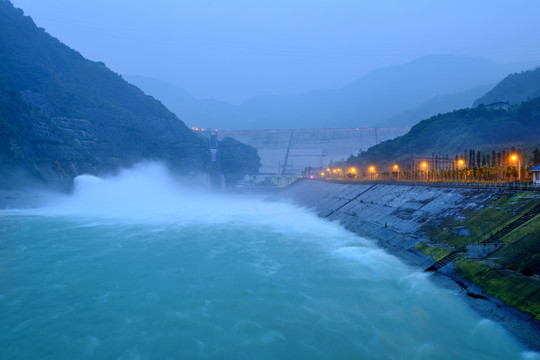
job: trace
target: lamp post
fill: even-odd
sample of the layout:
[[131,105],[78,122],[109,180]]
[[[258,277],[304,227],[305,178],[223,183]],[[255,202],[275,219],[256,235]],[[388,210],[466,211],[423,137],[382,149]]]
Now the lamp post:
[[424,160],[421,164],[422,169],[426,172],[426,180],[429,181],[429,170],[428,163],[425,161]]
[[370,166],[369,168],[369,172],[371,175],[371,180],[374,180],[375,174],[375,168],[374,166]]
[[[463,159],[458,159],[457,162],[458,170],[464,168],[465,166],[465,160]],[[466,179],[466,171],[465,173],[465,181]]]
[[396,178],[399,182],[399,166],[398,164],[394,164],[392,168],[394,172],[398,173],[397,174]]
[[349,170],[348,175],[350,175],[354,180],[356,177],[357,172],[356,168],[352,167]]
[[518,162],[518,181],[521,181],[521,164],[519,156],[515,155],[517,154],[512,154],[510,158],[513,162]]

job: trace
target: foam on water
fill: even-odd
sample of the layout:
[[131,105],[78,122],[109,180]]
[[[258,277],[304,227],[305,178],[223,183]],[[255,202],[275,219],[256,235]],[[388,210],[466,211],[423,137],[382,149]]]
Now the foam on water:
[[350,233],[336,224],[321,220],[308,211],[290,205],[266,202],[248,197],[208,194],[180,187],[161,165],[147,164],[123,172],[116,177],[100,179],[86,175],[76,178],[73,195],[61,197],[41,208],[0,211],[0,319],[0,358],[36,359],[112,358],[127,359],[165,358],[270,359],[327,358],[428,359],[534,359],[538,354],[527,351],[495,323],[480,318],[454,295],[431,284],[425,274],[407,266],[375,246],[373,242]]

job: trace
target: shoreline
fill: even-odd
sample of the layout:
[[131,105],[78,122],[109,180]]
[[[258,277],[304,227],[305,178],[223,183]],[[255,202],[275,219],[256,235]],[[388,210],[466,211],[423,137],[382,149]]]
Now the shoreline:
[[[452,266],[447,264],[447,268],[443,268],[438,271],[428,272],[429,276],[427,278],[438,287],[442,289],[453,293],[475,312],[481,317],[499,324],[518,342],[531,351],[540,352],[540,322],[535,321],[532,315],[523,312],[517,309],[507,305],[501,300],[490,295],[482,293],[482,289],[469,281],[461,278],[451,272]],[[356,235],[368,238],[373,241],[382,249],[391,255],[394,256],[407,265],[419,270],[425,272],[430,263],[425,261],[420,255],[410,251],[403,251],[385,246],[380,239],[367,236],[353,231]]]
[[[270,198],[271,201],[289,201],[297,205],[311,209],[319,217],[334,221],[339,221],[340,225],[357,235],[371,239],[380,247],[406,264],[423,272],[434,264],[435,260],[412,246],[421,240],[425,240],[419,230],[422,221],[405,221],[401,220],[394,225],[388,210],[382,210],[381,206],[390,207],[382,198],[386,197],[389,189],[380,190],[374,194],[366,194],[373,190],[373,185],[367,186],[348,184],[333,184],[303,180],[299,180]],[[522,344],[526,350],[540,352],[540,323],[531,315],[506,304],[500,299],[482,292],[481,287],[453,273],[453,261],[437,271],[432,272],[427,278],[440,288],[454,293],[481,317],[499,324],[518,342]],[[432,216],[439,211],[446,211],[456,204],[449,204],[450,197],[446,197],[441,203],[444,207],[432,209]],[[429,192],[433,197],[433,189],[422,187],[415,190]],[[375,213],[387,211],[387,215],[377,217]],[[397,190],[403,193],[410,189],[404,186]],[[461,200],[470,200],[470,193]],[[481,200],[472,195],[474,200],[481,204]],[[489,199],[491,194],[487,193],[484,198]],[[455,197],[458,190],[452,190]]]
[[481,317],[499,324],[503,328],[518,342],[522,344],[529,351],[533,351],[540,352],[540,329],[539,325],[531,320],[532,316],[507,305],[500,300],[489,295],[477,292],[473,292],[466,288],[450,275],[445,273],[435,272],[428,278],[439,287],[455,294],[471,308],[475,312]]
[[[502,300],[487,294],[483,293],[481,288],[467,280],[461,278],[451,272],[452,266],[448,265],[449,269],[442,268],[438,271],[430,272],[427,278],[438,287],[445,290],[453,293],[482,318],[495,322],[505,329],[515,340],[531,351],[540,352],[540,323],[534,320],[533,316],[507,305]],[[408,251],[404,252],[395,251],[395,249],[390,249],[382,245],[380,239],[370,238],[375,242],[383,249],[406,264],[419,270],[426,272],[424,263],[419,256],[415,257],[414,253]]]

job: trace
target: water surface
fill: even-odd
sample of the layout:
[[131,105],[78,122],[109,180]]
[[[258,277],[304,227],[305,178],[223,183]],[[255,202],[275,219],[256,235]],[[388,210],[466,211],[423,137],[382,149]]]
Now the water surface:
[[370,240],[361,238],[300,208],[248,198],[196,193],[177,186],[162,167],[152,165],[125,172],[116,178],[101,180],[89,177],[78,178],[75,193],[40,208],[1,210],[0,218],[0,359],[382,359],[511,359],[536,358],[536,354],[528,352],[498,325],[475,314],[456,296],[431,284],[425,274],[402,263],[379,248]]

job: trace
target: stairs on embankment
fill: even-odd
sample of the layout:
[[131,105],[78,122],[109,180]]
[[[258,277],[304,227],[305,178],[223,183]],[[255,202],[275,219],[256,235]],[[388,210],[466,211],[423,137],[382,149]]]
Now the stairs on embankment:
[[461,254],[461,252],[455,251],[454,251],[449,254],[441,259],[425,270],[426,271],[437,271],[451,262],[455,261]]
[[533,218],[540,213],[540,204],[537,205],[504,227],[488,237],[481,243],[497,243],[501,238]]
[[[540,203],[501,229],[484,240],[481,244],[499,244],[500,248],[500,239],[533,218],[540,213]],[[433,264],[433,265],[426,269],[426,271],[437,271],[451,262],[455,261],[462,253],[457,251],[454,251],[449,254],[443,258]]]

